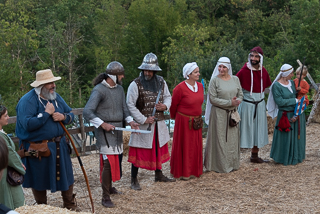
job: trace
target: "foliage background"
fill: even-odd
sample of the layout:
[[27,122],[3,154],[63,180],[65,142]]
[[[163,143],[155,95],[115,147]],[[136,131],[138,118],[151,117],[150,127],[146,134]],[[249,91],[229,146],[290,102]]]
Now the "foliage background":
[[182,67],[186,62],[196,61],[200,68],[201,76],[206,82],[210,79],[212,72],[219,57],[224,56],[230,57],[234,74],[238,71],[246,61],[250,49],[258,45],[264,50],[264,65],[273,80],[284,62],[299,67],[295,59],[307,57],[306,63],[309,67],[309,71],[317,83],[320,81],[320,60],[318,56],[320,45],[320,9],[319,0],[154,0],[0,0],[0,93],[2,97],[2,103],[8,107],[10,115],[15,115],[15,107],[20,97],[31,89],[30,83],[34,81],[36,71],[49,68],[63,79],[57,83],[57,90],[72,108],[83,107],[88,99],[92,88],[91,82],[97,74],[102,73],[109,62],[116,60],[124,65],[126,72],[124,83],[125,91],[129,84],[139,73],[138,67],[146,53],[153,52],[158,56],[160,67],[164,70],[158,74],[164,76],[171,91],[182,79]]

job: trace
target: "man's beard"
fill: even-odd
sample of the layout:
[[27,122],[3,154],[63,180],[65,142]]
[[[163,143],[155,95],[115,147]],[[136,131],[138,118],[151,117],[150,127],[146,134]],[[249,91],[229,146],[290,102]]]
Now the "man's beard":
[[56,98],[56,93],[55,91],[52,93],[49,92],[51,91],[46,88],[44,86],[41,91],[41,94],[45,99],[50,100],[55,100]]
[[116,82],[117,84],[122,85],[123,83],[123,81],[121,79],[120,81],[118,77],[117,76]]
[[259,61],[254,60],[250,60],[251,65],[258,65],[260,63],[260,59]]
[[153,76],[145,76],[147,75],[144,76],[146,81],[147,81],[151,80]]

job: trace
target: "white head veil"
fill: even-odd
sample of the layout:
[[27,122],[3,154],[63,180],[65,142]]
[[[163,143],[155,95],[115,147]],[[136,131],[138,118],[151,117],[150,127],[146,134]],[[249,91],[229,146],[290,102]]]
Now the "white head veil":
[[213,71],[210,81],[208,89],[207,98],[206,106],[205,117],[205,123],[209,125],[209,122],[211,110],[212,105],[209,98],[209,91],[211,82],[213,78],[219,75],[219,71],[218,68],[221,64],[227,67],[228,69],[228,73],[231,77],[232,75],[232,68],[230,60],[228,57],[221,57],[218,61],[216,65],[214,70]]
[[[272,92],[272,88],[275,82],[279,80],[282,77],[286,77],[291,74],[294,70],[292,66],[288,64],[283,64],[276,78],[273,82],[270,88],[269,97],[268,96],[267,107],[268,113],[272,118],[273,119],[277,116],[278,112],[278,107],[274,100],[273,94]],[[283,86],[288,88],[291,93],[293,93],[291,86],[291,83],[290,80],[288,85],[283,85]]]
[[188,75],[192,73],[198,66],[196,62],[194,62],[190,63],[185,64],[184,68],[183,66],[183,77],[187,79],[189,79]]
[[[253,83],[253,76],[252,65],[250,60],[250,56],[252,52],[250,54],[249,52],[248,59],[247,67],[250,69],[251,73],[251,83],[250,94],[252,97]],[[263,55],[259,53],[256,51],[253,52],[257,52],[259,54],[260,58],[260,65],[261,71],[260,69],[261,75],[261,93],[262,95],[263,85],[262,73],[263,65]]]

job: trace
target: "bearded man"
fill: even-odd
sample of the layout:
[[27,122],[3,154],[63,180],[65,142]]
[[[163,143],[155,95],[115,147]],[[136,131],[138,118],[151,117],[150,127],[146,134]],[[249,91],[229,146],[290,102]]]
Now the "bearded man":
[[262,48],[258,46],[252,49],[251,48],[248,58],[248,60],[238,73],[235,75],[239,78],[242,88],[244,97],[242,102],[239,106],[239,112],[241,120],[240,123],[240,148],[251,148],[251,156],[250,161],[254,163],[263,163],[269,161],[261,159],[258,155],[259,149],[268,144],[268,130],[266,110],[266,105],[264,99],[265,95],[264,94],[265,89],[271,85],[271,81],[269,75],[267,71],[263,66],[263,53]]
[[[73,194],[73,187],[74,179],[72,166],[70,156],[70,146],[66,139],[64,131],[59,122],[60,120],[65,125],[69,124],[73,121],[74,117],[70,107],[66,103],[60,95],[55,92],[56,88],[55,81],[60,80],[62,77],[54,77],[52,71],[48,69],[46,70],[41,70],[36,73],[36,80],[30,85],[35,88],[30,91],[21,98],[16,108],[17,117],[16,130],[16,134],[20,141],[19,143],[20,147],[28,151],[29,147],[38,149],[23,153],[22,158],[22,162],[27,168],[23,184],[23,188],[32,188],[33,195],[37,204],[47,204],[47,199],[46,190],[53,192],[60,191],[63,199],[63,207],[72,210],[80,211],[75,201],[75,194]],[[45,151],[46,154],[41,155],[41,151]]]
[[[168,182],[175,181],[174,179],[170,179],[162,174],[162,164],[170,160],[170,156],[167,143],[170,139],[169,132],[164,120],[164,111],[170,108],[171,104],[171,96],[165,81],[161,76],[156,75],[156,72],[162,71],[158,64],[158,60],[156,55],[152,53],[145,54],[142,64],[137,68],[142,70],[139,77],[134,80],[129,86],[127,96],[127,102],[128,108],[135,121],[139,123],[142,130],[147,130],[149,126],[151,129],[151,134],[131,134],[129,145],[129,150],[128,161],[132,163],[131,176],[131,188],[135,190],[141,190],[137,177],[138,172],[138,168],[143,168],[149,170],[155,170],[155,182]],[[154,107],[156,109],[155,114],[152,115]],[[157,97],[159,97],[159,102],[156,104]]]
[[123,136],[122,131],[114,131],[115,127],[123,127],[125,120],[134,129],[138,129],[138,124],[133,121],[126,104],[124,91],[121,85],[124,77],[124,69],[121,63],[114,61],[109,63],[104,74],[103,72],[95,78],[93,82],[94,86],[89,99],[84,109],[83,114],[86,119],[95,126],[95,135],[97,139],[97,146],[100,151],[100,179],[102,190],[102,205],[108,208],[111,208],[115,206],[110,198],[110,194],[121,194],[116,188],[112,187],[112,181],[114,182],[121,179],[121,164],[123,152]]

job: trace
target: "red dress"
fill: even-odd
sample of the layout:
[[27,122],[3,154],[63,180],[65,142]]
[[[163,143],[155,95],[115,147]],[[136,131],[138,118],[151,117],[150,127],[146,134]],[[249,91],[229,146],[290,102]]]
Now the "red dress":
[[199,177],[203,172],[203,157],[202,152],[203,148],[202,141],[202,129],[196,130],[189,128],[189,117],[184,116],[178,113],[179,112],[185,115],[194,116],[198,116],[202,114],[202,106],[204,95],[203,87],[201,83],[196,82],[198,86],[198,92],[194,92],[190,90],[184,81],[183,81],[174,88],[172,98],[172,103],[170,109],[170,117],[175,119],[175,124],[173,136],[173,140],[170,165],[171,167],[171,174],[176,178],[189,178],[190,176],[194,176]]
[[144,148],[130,147],[129,146],[128,158],[128,162],[132,163],[135,167],[141,168],[149,170],[154,170],[158,169],[161,170],[162,168],[162,164],[170,160],[170,156],[168,148],[168,143],[167,143],[160,148],[158,139],[156,143],[156,136],[155,136],[157,132],[156,126],[155,124],[155,128],[153,140],[153,144],[151,149]]

